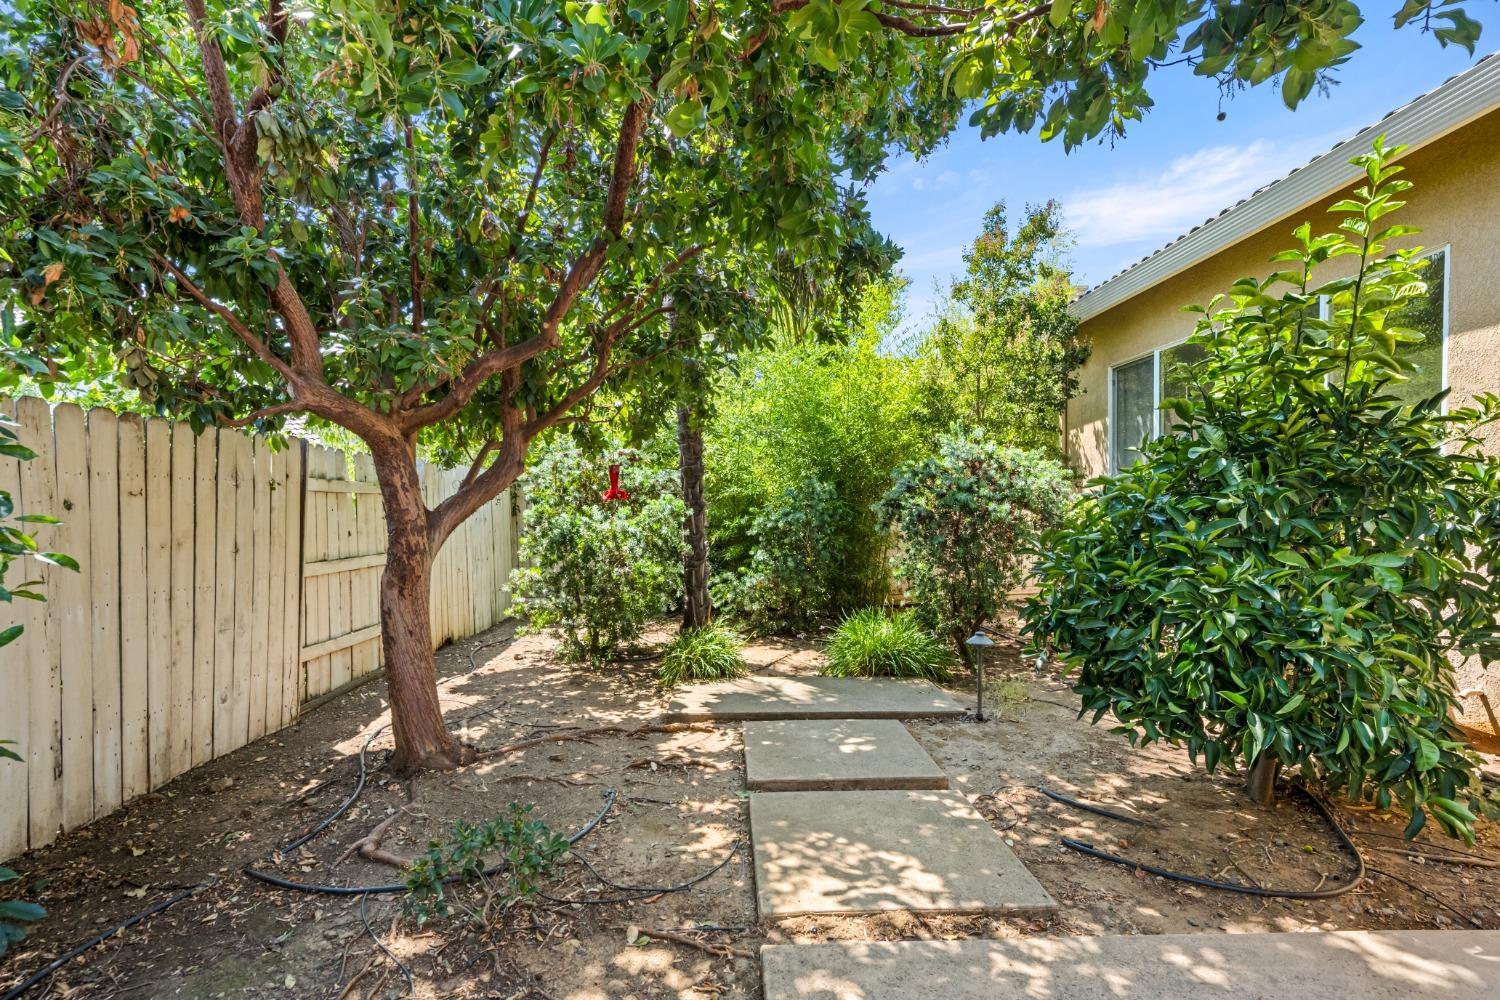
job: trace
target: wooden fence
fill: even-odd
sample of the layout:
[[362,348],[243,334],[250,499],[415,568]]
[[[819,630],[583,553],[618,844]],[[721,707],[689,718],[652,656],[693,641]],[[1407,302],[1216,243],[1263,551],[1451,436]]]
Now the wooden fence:
[[[22,442],[37,453],[29,462],[0,457],[0,488],[11,492],[18,512],[53,513],[63,524],[33,527],[41,548],[73,555],[82,568],[78,573],[25,560],[13,567],[9,587],[39,575],[46,602],[15,600],[0,616],[25,626],[24,635],[0,652],[0,738],[15,740],[25,764],[0,760],[0,859],[49,842],[196,766],[292,723],[304,703],[381,669],[378,590],[385,543],[382,505],[369,459],[297,441],[277,452],[264,439],[226,430],[193,431],[184,424],[22,398],[13,407]],[[509,611],[508,575],[515,561],[515,520],[507,492],[454,532],[435,562],[433,588],[433,646],[489,627]],[[425,466],[422,479],[429,504],[451,494],[461,474]]]

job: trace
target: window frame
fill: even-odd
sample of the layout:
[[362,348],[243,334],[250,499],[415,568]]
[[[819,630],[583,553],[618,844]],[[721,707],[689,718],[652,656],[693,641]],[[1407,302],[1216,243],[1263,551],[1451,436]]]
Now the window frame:
[[[1451,281],[1452,247],[1450,242],[1441,246],[1428,249],[1418,255],[1417,259],[1428,259],[1439,253],[1443,254],[1443,298],[1441,314],[1442,318],[1442,333],[1440,351],[1440,378],[1439,391],[1446,391],[1451,388],[1449,377],[1449,350],[1451,330]],[[1445,396],[1440,405],[1440,412],[1446,414],[1448,410],[1448,400]]]
[[[1141,352],[1112,364],[1108,369],[1107,388],[1106,456],[1109,475],[1117,475],[1120,471],[1115,453],[1113,432],[1116,420],[1115,375],[1116,371],[1150,358],[1152,362],[1152,410],[1150,435],[1145,444],[1159,436],[1160,380],[1160,351],[1165,348],[1157,348]],[[1185,337],[1165,347],[1176,346],[1188,339]]]

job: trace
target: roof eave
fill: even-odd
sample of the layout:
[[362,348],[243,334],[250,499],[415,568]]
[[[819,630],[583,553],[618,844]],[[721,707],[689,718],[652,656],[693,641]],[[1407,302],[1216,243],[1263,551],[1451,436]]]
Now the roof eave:
[[1285,177],[1269,185],[1116,276],[1092,288],[1072,303],[1071,308],[1079,322],[1089,320],[1169,279],[1221,251],[1350,185],[1362,175],[1348,160],[1369,149],[1375,137],[1384,133],[1388,145],[1408,145],[1408,152],[1424,147],[1500,106],[1500,52],[1484,58],[1472,68],[1363,129]]

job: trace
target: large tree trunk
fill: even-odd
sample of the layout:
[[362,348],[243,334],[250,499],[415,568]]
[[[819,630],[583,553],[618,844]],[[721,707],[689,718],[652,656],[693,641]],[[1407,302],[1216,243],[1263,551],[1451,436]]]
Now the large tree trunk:
[[402,446],[372,448],[383,499],[387,528],[387,553],[380,591],[382,640],[395,746],[391,767],[402,775],[424,769],[451,769],[475,760],[475,752],[452,736],[444,722],[438,697],[430,624],[430,569],[435,552],[429,541],[428,514],[422,498],[414,456]]
[[677,409],[678,435],[682,492],[687,511],[685,530],[687,552],[684,558],[684,586],[683,629],[702,628],[711,621],[712,611],[709,589],[709,549],[706,518],[703,443],[700,420],[695,407],[680,405]]

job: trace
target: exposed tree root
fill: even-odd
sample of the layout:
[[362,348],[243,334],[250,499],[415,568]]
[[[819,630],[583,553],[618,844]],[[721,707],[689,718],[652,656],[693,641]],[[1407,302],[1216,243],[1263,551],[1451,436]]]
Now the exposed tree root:
[[368,861],[384,864],[399,869],[405,869],[411,865],[410,859],[395,855],[383,849],[383,840],[397,820],[407,813],[407,809],[417,801],[414,786],[408,786],[408,803],[384,819],[363,837],[351,844],[337,859],[336,864],[344,864],[356,854]]
[[749,952],[726,944],[722,944],[701,940],[688,935],[670,931],[646,928],[639,928],[638,933],[646,937],[687,946],[720,958],[743,958],[753,960],[755,956]]
[[683,722],[632,727],[620,726],[609,726],[558,732],[520,741],[479,753],[476,759],[485,760],[550,743],[585,740],[611,735],[623,735],[630,736],[691,731],[702,731],[713,728],[711,723]]

